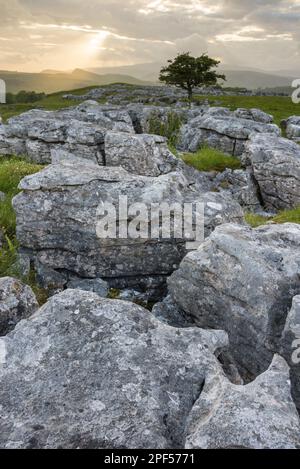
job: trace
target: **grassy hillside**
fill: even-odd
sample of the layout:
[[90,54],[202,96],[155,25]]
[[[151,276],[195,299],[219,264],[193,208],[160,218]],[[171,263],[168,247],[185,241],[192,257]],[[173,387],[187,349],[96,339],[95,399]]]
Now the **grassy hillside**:
[[21,90],[51,93],[57,92],[63,89],[71,90],[96,85],[100,86],[112,83],[119,82],[127,83],[137,85],[147,84],[148,83],[127,75],[113,73],[113,74],[99,75],[79,69],[77,69],[70,73],[54,73],[50,71],[47,73],[25,73],[5,71],[0,71],[0,78],[6,82],[7,92],[16,93]]
[[291,86],[292,82],[296,77],[277,76],[272,74],[246,70],[239,71],[231,70],[227,70],[223,73],[225,73],[227,79],[226,86],[242,86],[248,89],[271,88]]
[[279,125],[281,120],[285,119],[293,115],[300,115],[300,104],[294,104],[290,97],[258,96],[222,96],[218,97],[206,96],[196,96],[194,100],[201,101],[208,100],[211,105],[225,106],[233,110],[240,108],[258,108],[274,116],[274,120],[277,125]]

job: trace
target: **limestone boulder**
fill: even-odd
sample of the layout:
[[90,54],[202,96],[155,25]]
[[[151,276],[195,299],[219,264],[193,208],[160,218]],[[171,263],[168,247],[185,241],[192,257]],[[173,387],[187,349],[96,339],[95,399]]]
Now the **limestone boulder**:
[[231,224],[224,224],[215,230],[199,249],[188,254],[182,262],[179,269],[173,273],[168,282],[169,292],[177,307],[201,327],[224,329],[228,332],[233,355],[243,378],[249,380],[266,370],[272,360],[273,354],[280,351],[282,335],[294,295],[300,294],[300,227],[296,224],[270,225],[255,229]]
[[266,208],[271,209],[287,209],[292,208],[300,204],[300,147],[296,143],[284,138],[279,138],[275,135],[266,134],[258,135],[252,135],[251,140],[247,143],[243,157],[244,164],[249,167],[258,186],[262,200]]
[[143,308],[128,302],[103,299],[94,293],[77,290],[68,290],[54,297],[31,318],[20,323],[14,331],[0,340],[0,402],[1,408],[0,431],[0,447],[8,449],[15,448],[71,448],[76,449],[123,448],[183,448],[185,423],[207,377],[218,373],[220,366],[214,354],[228,344],[227,335],[221,331],[207,331],[196,328],[178,329],[164,325]]
[[192,410],[188,420],[186,444],[186,449],[299,449],[300,443],[300,421],[294,404],[292,400],[290,390],[289,369],[285,361],[277,354],[268,370],[251,383],[245,386],[237,386],[229,382],[227,378],[222,374],[209,377],[199,398]]
[[14,278],[8,277],[0,278],[0,336],[3,336],[12,331],[18,322],[32,315],[38,308],[38,304],[35,295],[30,287],[24,284],[20,281]]

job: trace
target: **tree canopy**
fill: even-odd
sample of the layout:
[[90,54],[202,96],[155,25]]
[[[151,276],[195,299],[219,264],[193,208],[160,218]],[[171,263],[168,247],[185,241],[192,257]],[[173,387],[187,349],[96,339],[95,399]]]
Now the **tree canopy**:
[[176,58],[168,61],[169,65],[163,68],[160,73],[159,80],[169,85],[174,85],[187,91],[189,100],[193,99],[192,98],[194,88],[200,86],[209,86],[216,85],[219,79],[226,80],[225,75],[219,74],[213,69],[219,65],[219,61],[209,57],[207,54],[203,54],[199,57],[192,57],[189,52],[181,54],[178,54]]

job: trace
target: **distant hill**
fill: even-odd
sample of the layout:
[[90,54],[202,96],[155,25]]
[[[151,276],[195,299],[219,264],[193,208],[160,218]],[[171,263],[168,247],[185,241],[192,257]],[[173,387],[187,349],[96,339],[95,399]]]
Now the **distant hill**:
[[158,83],[159,73],[163,65],[162,63],[145,63],[126,66],[113,67],[109,67],[93,68],[89,69],[91,72],[99,74],[109,74],[113,73],[127,74],[135,77],[139,79],[144,81],[148,81]]
[[[250,89],[284,87],[291,86],[292,81],[297,77],[297,73],[289,75],[285,73],[280,74],[276,72],[272,73],[265,72],[258,69],[250,69],[242,68],[238,70],[230,69],[230,66],[222,65],[219,70],[225,73],[227,80],[224,86],[229,87],[242,87]],[[96,68],[90,69],[91,72],[100,74],[101,73],[125,73],[140,79],[150,81],[157,82],[158,80],[159,72],[163,65],[162,63],[146,63],[144,64],[138,64],[134,65],[110,68]]]
[[[157,62],[118,67],[112,67],[94,68],[89,70],[77,69],[69,72],[56,70],[45,70],[40,73],[24,73],[16,71],[0,71],[0,79],[5,79],[8,92],[16,93],[21,90],[51,93],[66,90],[70,90],[89,87],[89,86],[106,85],[113,83],[126,83],[134,85],[143,85],[158,84],[158,75],[163,64]],[[244,69],[236,70],[231,70],[228,66],[224,65],[219,69],[224,72],[227,78],[226,87],[243,87],[248,89],[290,87],[293,80],[300,77],[296,75],[287,76],[287,74],[279,75],[275,73],[267,73],[254,69],[248,70]]]
[[61,72],[53,70],[47,70],[40,73],[25,73],[14,71],[0,71],[0,79],[5,80],[8,92],[16,93],[21,90],[52,93],[64,90],[70,90],[88,87],[98,85],[100,86],[120,82],[135,85],[146,85],[150,83],[128,75],[116,73],[117,74],[108,74],[98,75],[94,73],[79,69],[77,69],[70,73]]
[[231,86],[244,87],[248,89],[266,88],[270,88],[287,87],[291,86],[292,82],[295,78],[289,77],[280,76],[259,72],[245,70],[241,71],[228,70],[224,71],[227,79],[225,86]]

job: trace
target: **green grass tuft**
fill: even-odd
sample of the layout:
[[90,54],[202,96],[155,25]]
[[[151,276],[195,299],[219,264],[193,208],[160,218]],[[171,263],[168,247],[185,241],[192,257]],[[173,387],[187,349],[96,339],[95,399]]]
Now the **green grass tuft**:
[[251,227],[255,228],[259,226],[264,225],[269,222],[270,223],[280,224],[287,223],[293,223],[300,224],[300,206],[293,209],[280,211],[276,216],[272,217],[265,217],[258,214],[248,213],[245,214],[245,220]]
[[0,203],[0,228],[4,234],[9,237],[13,237],[15,233],[15,214],[12,205],[12,198],[19,192],[18,187],[20,181],[26,176],[37,172],[41,170],[44,166],[30,163],[20,157],[0,157],[0,191],[5,193],[5,200]]
[[195,153],[188,153],[184,154],[182,158],[185,163],[192,166],[198,170],[207,172],[212,171],[222,172],[226,169],[237,169],[241,168],[241,165],[239,159],[231,156],[226,155],[220,151],[209,147],[204,147]]

